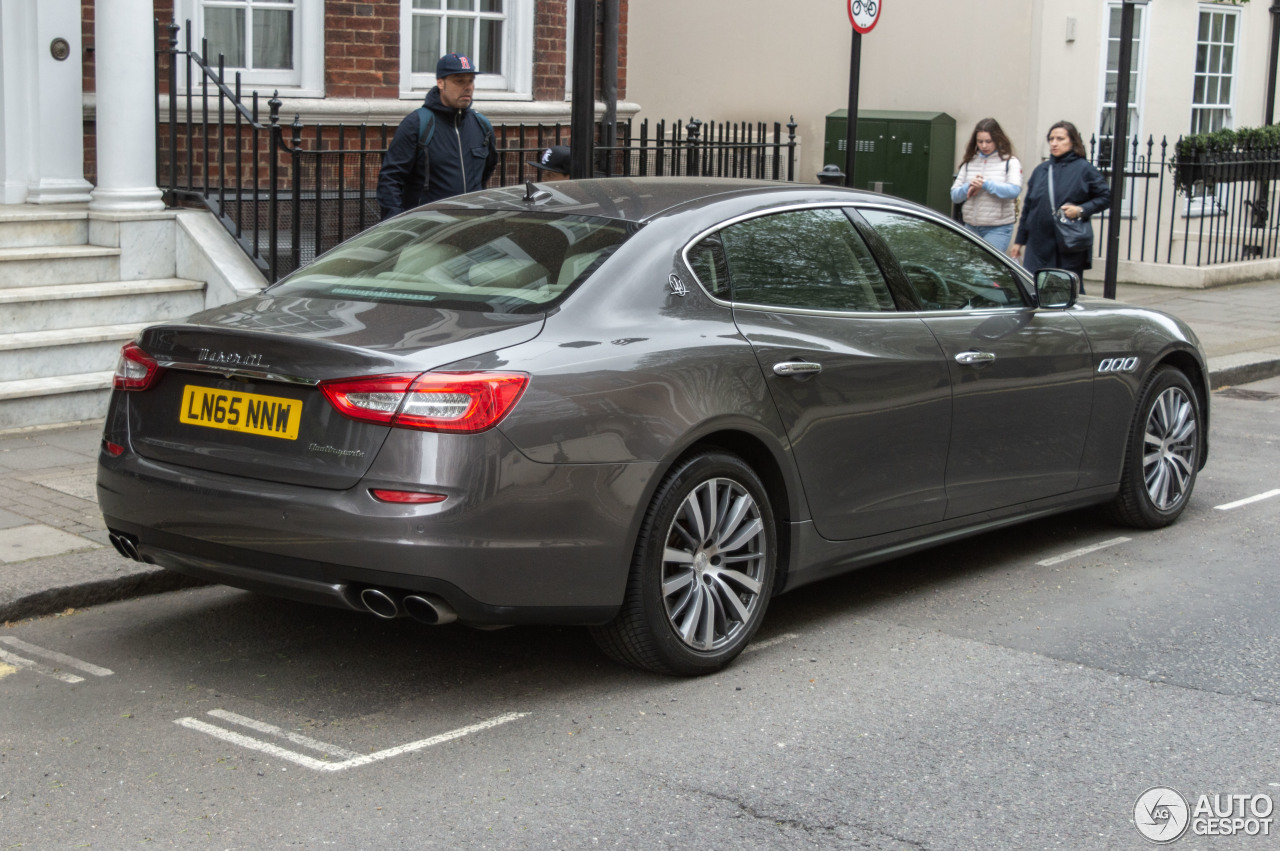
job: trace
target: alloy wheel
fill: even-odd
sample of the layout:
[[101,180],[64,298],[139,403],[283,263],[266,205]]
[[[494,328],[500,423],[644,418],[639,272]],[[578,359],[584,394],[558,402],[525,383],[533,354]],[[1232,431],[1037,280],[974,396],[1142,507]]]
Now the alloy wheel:
[[1194,474],[1198,448],[1198,437],[1193,402],[1181,388],[1176,386],[1165,389],[1151,406],[1146,424],[1143,446],[1143,472],[1146,489],[1153,505],[1161,511],[1167,511],[1177,506],[1187,493]]
[[699,484],[687,496],[672,521],[666,536],[661,573],[661,591],[669,624],[683,643],[698,651],[715,651],[733,642],[750,621],[754,611],[760,607],[769,547],[759,505],[743,486],[728,478],[712,478]]

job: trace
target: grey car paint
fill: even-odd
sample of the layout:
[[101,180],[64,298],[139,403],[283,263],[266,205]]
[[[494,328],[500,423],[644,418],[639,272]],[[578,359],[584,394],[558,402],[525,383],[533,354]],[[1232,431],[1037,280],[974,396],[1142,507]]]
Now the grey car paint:
[[[1161,359],[1177,359],[1208,407],[1203,358],[1188,327],[1170,318],[1086,298],[1066,312],[1028,308],[943,316],[911,311],[866,318],[793,314],[786,327],[768,312],[719,304],[696,285],[679,294],[670,277],[694,283],[680,253],[689,239],[731,219],[794,204],[895,205],[889,199],[836,189],[745,181],[615,180],[563,183],[544,208],[569,214],[629,218],[642,227],[587,282],[544,315],[458,319],[453,327],[424,307],[283,303],[268,294],[145,333],[143,343],[163,349],[175,380],[255,386],[266,378],[238,368],[186,372],[200,350],[239,342],[291,360],[290,379],[313,413],[321,403],[306,384],[329,375],[424,369],[520,369],[534,376],[524,397],[499,427],[480,435],[445,435],[331,421],[336,447],[363,450],[366,468],[320,458],[315,468],[216,436],[195,447],[161,418],[166,407],[115,393],[103,436],[126,447],[123,455],[102,454],[98,491],[108,527],[136,537],[140,554],[162,565],[247,588],[362,609],[353,592],[364,584],[439,593],[472,623],[603,622],[618,608],[644,512],[667,469],[694,446],[730,449],[758,470],[780,515],[783,589],[861,564],[1050,512],[1106,500],[1116,492],[1126,432],[1142,380]],[[851,456],[837,422],[806,435],[805,410],[822,379],[780,378],[760,366],[816,347],[834,349],[850,384],[830,388],[838,396],[871,376],[895,380],[863,404],[869,422]],[[1001,347],[1010,368],[978,380],[956,371],[943,356],[977,341]],[[453,497],[441,505],[388,505],[369,498],[369,487],[425,483]],[[528,209],[519,190],[493,190],[431,205],[433,209]],[[1136,357],[1142,366],[1133,374],[1096,375],[1098,360],[1107,352]],[[999,449],[1019,461],[1011,484],[982,466]],[[1042,434],[1005,429],[996,444],[973,445],[994,426],[1012,422]],[[1027,421],[1024,407],[1046,402],[1062,418]],[[858,476],[818,470],[825,455],[846,467],[865,464]],[[1059,339],[1065,353],[1038,360],[1035,345]],[[1013,485],[1027,501],[1009,505],[999,496]],[[912,328],[933,329],[936,341],[912,341]],[[857,325],[858,343],[831,329]],[[969,440],[954,456],[939,448]],[[1034,377],[1048,366],[1049,390]]]

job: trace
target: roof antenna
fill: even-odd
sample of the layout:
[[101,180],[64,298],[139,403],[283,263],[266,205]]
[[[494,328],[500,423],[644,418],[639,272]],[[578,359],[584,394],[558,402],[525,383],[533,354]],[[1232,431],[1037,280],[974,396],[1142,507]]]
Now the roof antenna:
[[527,203],[534,203],[551,198],[551,193],[544,190],[537,189],[532,181],[526,181],[526,193],[523,199]]

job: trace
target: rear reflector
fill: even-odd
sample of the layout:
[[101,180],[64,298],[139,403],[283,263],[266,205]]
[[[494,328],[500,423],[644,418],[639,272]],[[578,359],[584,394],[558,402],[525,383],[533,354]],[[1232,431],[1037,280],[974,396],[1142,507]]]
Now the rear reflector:
[[370,493],[377,499],[384,502],[404,504],[430,504],[442,502],[448,497],[444,494],[428,493],[424,492],[381,489],[370,489]]
[[463,373],[429,372],[418,375],[387,375],[325,381],[318,387],[339,412],[354,419],[397,427],[431,431],[462,433],[477,433],[491,428],[510,412],[526,388],[530,376],[522,373],[481,372]]
[[134,391],[145,390],[152,386],[162,371],[155,360],[136,343],[130,342],[122,347],[113,378],[113,387],[118,390]]

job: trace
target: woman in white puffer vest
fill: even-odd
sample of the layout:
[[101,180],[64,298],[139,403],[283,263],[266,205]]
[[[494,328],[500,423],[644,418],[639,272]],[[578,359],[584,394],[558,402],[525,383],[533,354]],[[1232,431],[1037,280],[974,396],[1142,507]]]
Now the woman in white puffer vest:
[[1016,200],[1022,189],[1022,166],[1013,153],[1011,144],[997,121],[992,118],[983,118],[975,126],[950,193],[953,203],[963,204],[962,217],[965,227],[1002,252],[1006,252],[1010,244],[1017,215]]

